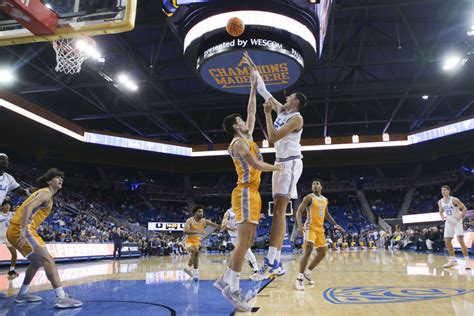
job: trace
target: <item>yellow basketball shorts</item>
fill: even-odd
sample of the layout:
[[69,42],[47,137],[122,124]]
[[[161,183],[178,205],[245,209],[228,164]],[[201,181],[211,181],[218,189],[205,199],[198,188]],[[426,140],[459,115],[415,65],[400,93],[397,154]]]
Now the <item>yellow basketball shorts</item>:
[[192,246],[199,250],[200,246],[200,239],[198,238],[192,238],[192,236],[191,236],[185,241],[184,246],[185,244],[185,248]]
[[259,224],[260,215],[262,204],[261,197],[258,189],[250,187],[238,186],[232,191],[232,208],[236,215],[236,223],[250,222],[255,224]]
[[324,229],[323,227],[315,229],[311,228],[305,231],[305,233],[304,237],[305,241],[313,243],[313,244],[315,248],[326,247],[326,242],[325,238]]
[[26,240],[22,246],[23,247],[19,247],[18,242],[20,238],[21,231],[20,230],[20,226],[16,224],[11,224],[7,231],[7,238],[11,245],[15,248],[26,258],[34,253],[35,249],[44,248],[45,244],[41,237],[40,237],[36,231],[36,228],[29,224],[26,233]]

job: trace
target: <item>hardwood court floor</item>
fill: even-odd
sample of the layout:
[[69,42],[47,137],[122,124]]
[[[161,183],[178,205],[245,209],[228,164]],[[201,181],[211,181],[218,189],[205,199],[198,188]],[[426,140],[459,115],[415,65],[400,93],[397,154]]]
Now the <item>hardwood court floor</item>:
[[[241,281],[245,292],[259,292],[253,302],[253,312],[247,314],[262,315],[457,315],[474,315],[474,279],[472,270],[466,270],[461,259],[455,268],[447,269],[441,268],[447,258],[443,256],[396,251],[375,250],[352,252],[330,252],[313,274],[317,285],[307,286],[305,291],[295,291],[294,284],[300,255],[289,255],[281,258],[288,272],[285,276],[260,283]],[[156,257],[115,261],[101,261],[58,265],[60,275],[71,296],[85,301],[82,309],[57,312],[53,309],[54,295],[42,269],[31,284],[31,290],[44,298],[43,302],[35,305],[16,305],[11,297],[17,293],[24,276],[24,268],[18,269],[21,276],[11,281],[7,278],[5,270],[0,274],[0,315],[208,315],[231,315],[234,309],[212,285],[213,281],[222,274],[228,256],[201,254],[200,282],[192,282],[182,271],[187,257]],[[241,280],[247,279],[251,272],[246,265]]]

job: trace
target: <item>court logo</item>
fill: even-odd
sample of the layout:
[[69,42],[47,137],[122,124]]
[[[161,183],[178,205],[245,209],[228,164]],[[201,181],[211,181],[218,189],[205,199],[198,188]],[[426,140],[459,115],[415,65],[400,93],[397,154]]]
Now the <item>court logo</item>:
[[408,287],[386,286],[364,286],[360,287],[345,287],[329,288],[324,291],[323,295],[326,300],[334,304],[377,304],[398,303],[415,302],[420,301],[440,299],[472,293],[474,292],[474,290],[464,289],[435,288],[425,287]]

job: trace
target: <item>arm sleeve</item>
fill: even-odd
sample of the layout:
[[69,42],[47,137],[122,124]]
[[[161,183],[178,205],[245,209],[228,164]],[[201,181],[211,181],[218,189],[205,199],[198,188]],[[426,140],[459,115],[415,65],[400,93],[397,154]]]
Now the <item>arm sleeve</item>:
[[272,97],[271,93],[267,90],[264,82],[259,73],[257,71],[257,90],[260,95],[267,101]]

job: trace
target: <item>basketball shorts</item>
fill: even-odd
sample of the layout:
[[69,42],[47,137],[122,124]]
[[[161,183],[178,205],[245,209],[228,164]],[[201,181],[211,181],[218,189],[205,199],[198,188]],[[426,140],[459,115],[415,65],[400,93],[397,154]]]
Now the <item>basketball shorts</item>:
[[445,222],[444,234],[444,238],[453,238],[456,236],[464,236],[464,234],[462,220],[449,220],[448,218]]
[[18,242],[20,235],[20,226],[16,224],[11,224],[7,231],[7,238],[11,245],[15,248],[26,258],[33,254],[36,249],[41,249],[46,245],[42,239],[38,234],[35,229],[32,225],[28,225],[26,232],[26,240],[20,248]]
[[236,223],[239,224],[245,222],[250,222],[256,224],[260,223],[259,222],[262,203],[260,194],[257,188],[250,187],[238,185],[233,191],[232,194],[232,209],[234,210],[236,217]]
[[185,248],[192,246],[199,250],[200,246],[200,239],[196,238],[189,238],[185,241],[184,246],[185,244]]
[[311,228],[307,230],[306,229],[304,236],[304,240],[307,242],[311,242],[315,248],[325,247],[327,246],[324,232],[324,228],[319,228],[315,229]]
[[289,161],[279,162],[275,162],[275,165],[279,165],[284,164],[284,171],[277,171],[273,172],[272,179],[272,195],[274,198],[278,196],[285,197],[292,199],[298,199],[297,189],[297,185],[298,181],[301,176],[303,169],[303,164],[301,159],[294,159]]

